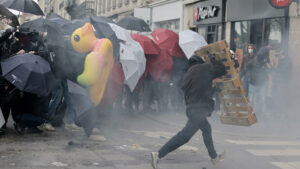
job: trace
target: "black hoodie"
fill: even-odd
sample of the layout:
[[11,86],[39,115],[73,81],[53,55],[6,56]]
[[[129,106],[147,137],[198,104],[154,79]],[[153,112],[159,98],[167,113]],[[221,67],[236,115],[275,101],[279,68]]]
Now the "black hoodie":
[[193,63],[190,67],[185,75],[183,80],[182,89],[184,92],[187,109],[187,113],[192,112],[196,112],[198,113],[200,109],[205,109],[203,115],[208,116],[210,115],[214,108],[214,102],[212,98],[215,90],[212,85],[212,81],[217,78],[226,74],[225,66],[221,62],[211,59],[211,63],[205,63],[201,60],[197,63],[193,62]]

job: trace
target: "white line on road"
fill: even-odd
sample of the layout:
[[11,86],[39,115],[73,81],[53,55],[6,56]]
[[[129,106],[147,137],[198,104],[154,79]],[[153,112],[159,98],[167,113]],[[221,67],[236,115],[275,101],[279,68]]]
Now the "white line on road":
[[256,149],[258,150],[254,149],[248,149],[245,151],[247,151],[257,156],[300,156],[300,149],[278,149],[274,150],[266,149]]
[[300,162],[271,162],[273,165],[278,167],[282,169],[300,169]]
[[283,141],[254,141],[238,140],[225,140],[228,142],[233,144],[244,145],[261,145],[278,146],[282,145],[291,146],[300,146],[300,140],[299,142]]

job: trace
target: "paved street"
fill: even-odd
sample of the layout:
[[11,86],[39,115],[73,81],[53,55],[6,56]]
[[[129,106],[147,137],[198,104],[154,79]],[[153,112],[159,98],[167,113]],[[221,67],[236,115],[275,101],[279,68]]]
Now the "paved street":
[[[15,133],[11,126],[6,135],[0,139],[0,169],[39,169],[43,168],[48,169],[123,169],[151,169],[150,162],[150,151],[158,149],[172,136],[183,127],[186,120],[184,114],[167,113],[160,115],[156,114],[130,115],[125,116],[114,114],[103,121],[100,128],[90,139],[85,138],[84,133],[78,128],[68,126],[64,128],[60,128],[55,132],[46,132],[40,135],[32,135],[20,136]],[[241,127],[222,125],[217,117],[214,116],[210,118],[213,128],[213,134],[217,151],[226,151],[226,159],[218,165],[214,166],[211,164],[202,140],[201,132],[198,132],[188,144],[173,152],[160,161],[159,168],[164,169],[242,169],[300,169],[300,134],[292,123],[284,124],[284,119],[281,124],[274,125],[271,120],[264,121],[262,120],[257,124],[251,127]]]

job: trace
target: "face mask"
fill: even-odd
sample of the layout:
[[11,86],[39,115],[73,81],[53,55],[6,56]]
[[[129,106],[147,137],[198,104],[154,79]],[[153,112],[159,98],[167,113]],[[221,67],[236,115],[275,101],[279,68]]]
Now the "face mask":
[[253,53],[253,49],[248,49],[248,53],[251,54]]

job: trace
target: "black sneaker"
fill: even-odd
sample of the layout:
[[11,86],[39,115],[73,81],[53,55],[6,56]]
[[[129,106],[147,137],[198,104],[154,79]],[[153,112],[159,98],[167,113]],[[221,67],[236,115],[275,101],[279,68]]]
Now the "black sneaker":
[[0,129],[0,135],[5,135],[5,131],[2,129]]
[[25,127],[24,127],[17,123],[14,123],[14,127],[17,133],[21,135],[23,135],[25,132]]

